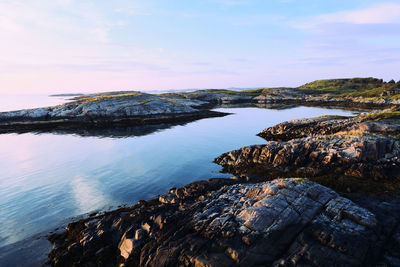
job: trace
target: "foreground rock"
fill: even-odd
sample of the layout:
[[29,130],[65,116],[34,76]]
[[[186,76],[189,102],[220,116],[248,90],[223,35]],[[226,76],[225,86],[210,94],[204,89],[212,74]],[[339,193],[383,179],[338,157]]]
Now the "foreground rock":
[[191,184],[181,189],[176,189],[154,201],[142,203],[131,209],[121,210],[70,224],[65,234],[53,236],[49,239],[56,245],[49,256],[52,266],[88,266],[101,265],[116,266],[120,264],[127,266],[255,266],[265,265],[284,266],[300,265],[337,266],[350,265],[355,266],[372,265],[378,263],[395,263],[399,260],[397,237],[400,233],[397,227],[400,213],[397,203],[376,201],[372,199],[360,201],[361,206],[327,188],[304,179],[279,179],[269,182],[254,184],[232,184],[236,181],[224,179],[205,181]]
[[206,102],[187,99],[148,94],[137,92],[116,92],[100,94],[88,95],[77,97],[74,101],[58,106],[6,112],[0,112],[0,132],[17,131],[51,128],[53,129],[58,127],[63,128],[84,125],[131,125],[151,124],[156,123],[186,121],[201,118],[227,115],[226,114],[199,108]]

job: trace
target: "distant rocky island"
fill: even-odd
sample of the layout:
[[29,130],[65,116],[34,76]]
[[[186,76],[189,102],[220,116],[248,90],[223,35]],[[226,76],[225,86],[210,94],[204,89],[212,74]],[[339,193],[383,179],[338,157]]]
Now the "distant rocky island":
[[68,97],[77,96],[81,96],[85,94],[79,93],[64,93],[62,94],[52,94],[48,96],[53,97]]
[[330,105],[361,107],[369,110],[354,117],[326,116],[288,121],[265,129],[257,134],[266,140],[267,144],[247,146],[216,156],[214,161],[222,167],[222,171],[233,174],[232,179],[211,179],[192,183],[180,188],[171,188],[168,193],[151,200],[143,200],[134,206],[94,215],[69,224],[63,232],[50,235],[49,239],[53,244],[48,263],[54,266],[400,266],[400,83],[372,78],[352,78],[315,81],[296,88],[270,88],[239,91],[223,90],[201,90],[190,92],[159,94],[148,94],[137,92],[114,92],[80,96],[61,106],[0,113],[0,132],[21,131],[34,131],[42,127],[47,128],[70,127],[78,125],[140,125],[161,122],[172,122],[227,115],[210,109],[223,103],[251,103],[261,106],[269,104]]

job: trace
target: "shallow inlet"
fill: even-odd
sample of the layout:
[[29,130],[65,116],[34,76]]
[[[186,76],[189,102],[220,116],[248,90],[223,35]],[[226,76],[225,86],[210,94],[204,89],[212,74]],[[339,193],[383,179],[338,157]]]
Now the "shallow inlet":
[[[350,115],[354,113],[346,110],[309,107],[292,107],[285,109],[266,109],[251,107],[215,109],[234,114],[224,117],[204,119],[182,125],[165,125],[110,129],[69,133],[48,133],[8,134],[0,135],[0,168],[2,172],[0,179],[0,264],[5,263],[32,263],[32,245],[36,245],[36,237],[44,236],[50,231],[70,221],[74,217],[100,210],[107,210],[122,205],[134,204],[141,199],[149,199],[165,192],[172,187],[179,187],[193,181],[215,177],[229,177],[229,175],[219,173],[220,167],[212,162],[214,158],[225,152],[247,145],[266,143],[255,135],[263,129],[287,120],[331,114],[340,115]],[[21,248],[20,244],[24,244],[24,252],[18,252],[21,257],[13,259],[12,255]],[[39,261],[43,260],[46,254],[37,250],[43,257],[33,256]],[[47,249],[43,244],[43,251]]]

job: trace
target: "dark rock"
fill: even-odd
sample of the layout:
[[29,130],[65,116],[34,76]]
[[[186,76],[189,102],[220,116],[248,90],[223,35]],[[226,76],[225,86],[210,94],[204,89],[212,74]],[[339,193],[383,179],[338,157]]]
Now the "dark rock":
[[[110,214],[89,219],[84,223],[71,224],[66,234],[51,240],[62,244],[49,255],[52,266],[95,265],[97,264],[115,266],[122,264],[126,266],[203,266],[318,265],[324,266],[363,265],[371,265],[384,262],[394,264],[399,260],[396,253],[400,209],[397,202],[355,196],[353,201],[325,187],[304,179],[279,179],[268,182],[253,184],[235,184],[235,180],[227,179],[216,179],[191,184],[181,189],[185,193],[179,204],[162,203],[158,201],[152,201],[143,206],[137,206],[123,213],[118,211]],[[104,222],[107,216],[129,222],[129,228],[118,230],[119,241],[115,243],[103,242],[101,247],[88,247],[84,254],[72,253],[72,248],[81,244],[74,241],[78,236],[91,240],[103,229],[105,235],[108,228]],[[155,224],[146,231],[142,229],[142,225],[151,225],[150,220]],[[203,200],[199,200],[199,195],[204,196]]]
[[267,140],[286,141],[293,139],[314,136],[318,136],[323,135],[356,133],[359,135],[364,134],[379,134],[393,136],[400,135],[400,120],[396,119],[390,119],[374,120],[362,117],[346,118],[338,116],[322,116],[322,117],[303,119],[298,119],[285,122],[276,125],[263,130],[257,135]]
[[245,147],[226,153],[215,159],[215,162],[221,165],[224,169],[224,171],[236,174],[251,173],[260,175],[264,177],[271,178],[277,175],[285,175],[308,176],[312,177],[332,174],[339,175],[343,174],[359,178],[368,178],[378,180],[394,180],[400,178],[400,142],[387,137],[379,136],[366,136],[335,135],[331,136],[324,136],[295,139],[285,142],[270,141],[267,145],[257,145]]

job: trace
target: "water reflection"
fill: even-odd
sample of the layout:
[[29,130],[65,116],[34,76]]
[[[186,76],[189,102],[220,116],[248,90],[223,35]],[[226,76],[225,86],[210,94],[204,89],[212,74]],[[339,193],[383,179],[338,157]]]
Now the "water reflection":
[[97,127],[83,126],[75,127],[69,126],[68,128],[60,129],[49,129],[37,131],[33,133],[40,134],[49,133],[53,134],[62,135],[71,134],[76,135],[82,137],[116,138],[137,137],[152,134],[164,130],[171,128],[178,125],[184,125],[187,123],[163,123],[165,124],[137,125],[131,126],[127,125],[123,126],[109,126]]
[[[143,125],[99,125],[95,126],[78,124],[76,125],[70,124],[66,126],[60,125],[56,126],[53,128],[36,130],[22,129],[12,131],[13,133],[22,134],[32,132],[36,134],[44,134],[49,133],[59,135],[65,135],[70,134],[82,137],[117,138],[136,137],[148,135],[152,134],[178,126],[183,126],[191,122],[196,121],[195,119],[184,122]],[[299,107],[298,105],[292,104],[268,103],[240,104],[221,104],[214,110],[220,110],[222,113],[229,109],[248,108],[254,108],[274,110],[286,110],[288,111]],[[341,109],[345,109],[351,111],[364,111],[359,109],[342,107]],[[324,109],[338,110],[338,107],[332,106],[326,106]]]
[[84,213],[90,210],[96,210],[105,207],[110,201],[107,196],[105,192],[101,189],[101,186],[98,181],[88,178],[89,177],[76,176],[71,182],[71,195],[74,199],[78,213]]

